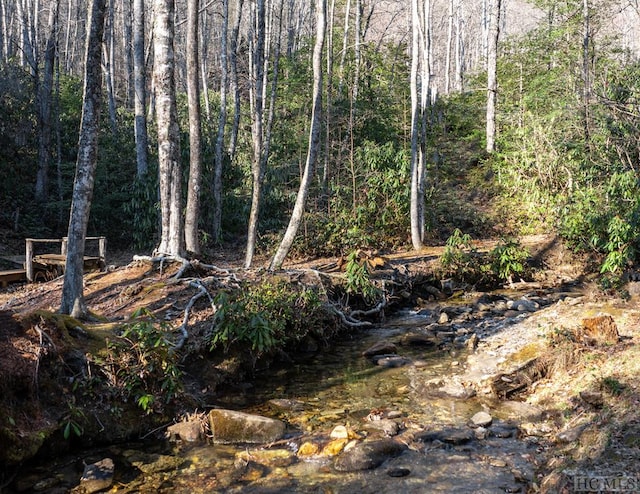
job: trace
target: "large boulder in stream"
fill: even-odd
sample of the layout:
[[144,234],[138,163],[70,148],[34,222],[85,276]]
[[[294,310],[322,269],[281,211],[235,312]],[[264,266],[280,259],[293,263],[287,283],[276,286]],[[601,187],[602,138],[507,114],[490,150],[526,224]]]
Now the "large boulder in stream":
[[352,448],[345,451],[336,459],[334,466],[337,471],[349,472],[373,469],[378,467],[388,459],[399,456],[408,446],[392,439],[379,439],[381,440],[368,441],[360,443]]
[[233,443],[267,443],[275,441],[282,437],[285,429],[285,425],[282,421],[261,416],[249,414],[242,412],[225,409],[214,409],[209,412],[209,419],[214,443],[232,444]]

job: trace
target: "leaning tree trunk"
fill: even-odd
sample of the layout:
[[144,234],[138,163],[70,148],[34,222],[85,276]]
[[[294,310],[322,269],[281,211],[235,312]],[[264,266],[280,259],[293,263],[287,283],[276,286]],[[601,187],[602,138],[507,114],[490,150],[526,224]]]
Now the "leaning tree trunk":
[[68,233],[66,264],[62,293],[60,312],[78,318],[87,316],[87,309],[83,294],[83,272],[85,241],[93,190],[98,148],[98,137],[101,102],[102,79],[101,68],[101,46],[104,26],[105,0],[93,0],[89,9],[85,63],[85,77],[82,115],[76,169]]
[[199,0],[188,0],[187,5],[187,93],[188,97],[190,160],[188,188],[187,195],[187,203],[185,215],[185,241],[187,251],[196,254],[200,254],[200,245],[198,235],[198,227],[200,212],[200,192],[202,180],[201,126],[198,44],[198,22]]
[[306,201],[314,174],[314,170],[320,145],[320,139],[322,127],[321,119],[323,74],[322,69],[322,55],[324,43],[326,16],[326,0],[316,0],[316,38],[313,55],[313,103],[308,151],[303,175],[294,207],[287,230],[279,247],[270,264],[270,270],[280,269],[292,245],[302,220]]
[[497,52],[499,33],[501,6],[501,0],[493,0],[492,9],[489,24],[489,41],[487,61],[487,97],[486,120],[486,149],[487,153],[493,153],[495,150],[496,128],[496,111],[497,89]]
[[174,41],[174,21],[175,7],[174,0],[155,0],[154,51],[154,78],[156,117],[158,131],[158,157],[161,213],[161,239],[156,253],[172,256],[183,256],[183,230],[181,200],[181,176],[179,136],[174,71],[175,58],[173,45]]

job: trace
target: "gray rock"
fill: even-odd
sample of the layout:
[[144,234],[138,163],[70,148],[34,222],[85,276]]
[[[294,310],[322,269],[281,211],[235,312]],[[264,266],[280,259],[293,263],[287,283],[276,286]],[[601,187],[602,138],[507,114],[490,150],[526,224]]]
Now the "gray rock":
[[174,424],[168,427],[166,435],[170,441],[174,441],[181,440],[187,442],[197,442],[201,440],[201,424],[199,420],[193,420],[191,421],[185,421]]
[[445,324],[449,322],[449,317],[447,313],[443,311],[440,315],[438,321],[439,324]]
[[114,477],[114,462],[109,457],[92,464],[85,465],[83,474],[80,480],[80,486],[86,494],[91,494],[108,488],[112,485]]
[[400,428],[398,423],[396,421],[389,419],[382,419],[373,421],[367,424],[367,429],[373,429],[378,430],[382,432],[387,436],[394,436],[398,434]]
[[337,471],[348,472],[373,469],[378,467],[388,459],[399,456],[407,447],[407,446],[392,439],[381,439],[379,440],[363,442],[344,452],[336,459],[334,466]]
[[209,412],[209,417],[214,443],[222,443],[226,444],[235,443],[267,443],[275,441],[282,437],[285,429],[285,425],[282,421],[261,416],[225,409],[214,409]]
[[488,413],[484,411],[480,411],[472,416],[470,425],[473,427],[486,427],[490,426],[493,420],[492,416]]

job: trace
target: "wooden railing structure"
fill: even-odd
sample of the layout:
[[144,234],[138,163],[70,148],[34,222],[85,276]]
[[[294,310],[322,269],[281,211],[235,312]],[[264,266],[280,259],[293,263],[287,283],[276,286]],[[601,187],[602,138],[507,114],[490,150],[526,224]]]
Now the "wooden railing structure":
[[[64,237],[61,239],[40,239],[26,238],[25,263],[26,277],[29,282],[34,281],[36,269],[47,270],[57,267],[64,269],[66,261],[68,237]],[[98,256],[84,256],[84,268],[98,268],[103,269],[106,265],[106,237],[86,237],[85,241],[98,241]],[[60,254],[39,254],[34,255],[34,243],[61,243]]]
[[[60,239],[45,239],[27,238],[25,241],[25,258],[23,264],[23,269],[17,269],[5,271],[0,271],[0,285],[5,286],[10,282],[26,280],[32,283],[42,272],[46,278],[47,273],[59,271],[63,271],[66,264],[67,246],[68,240],[66,236]],[[98,256],[84,256],[84,265],[85,269],[104,269],[106,266],[106,237],[86,237],[86,241],[98,241]],[[36,254],[36,244],[46,244],[56,243],[60,244],[60,254],[54,253]]]

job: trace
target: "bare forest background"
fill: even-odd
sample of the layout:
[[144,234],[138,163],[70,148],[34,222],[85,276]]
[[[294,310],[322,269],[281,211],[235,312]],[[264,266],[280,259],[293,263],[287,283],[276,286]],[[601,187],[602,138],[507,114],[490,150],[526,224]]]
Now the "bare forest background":
[[[208,255],[222,248],[244,253],[244,264],[251,267],[255,252],[272,259],[270,267],[279,268],[287,255],[341,255],[358,248],[386,250],[446,241],[457,229],[478,238],[555,231],[576,249],[598,255],[602,272],[615,278],[636,261],[640,235],[640,105],[640,14],[636,0],[418,0],[407,1],[331,0],[105,0],[0,0],[0,248],[7,254],[25,237],[59,237],[70,233],[70,212],[83,171],[88,171],[85,195],[90,207],[78,223],[77,236],[106,235],[113,248],[179,255]],[[82,152],[91,79],[98,96],[95,167],[89,167],[93,155]],[[90,40],[91,21],[104,30]]]

